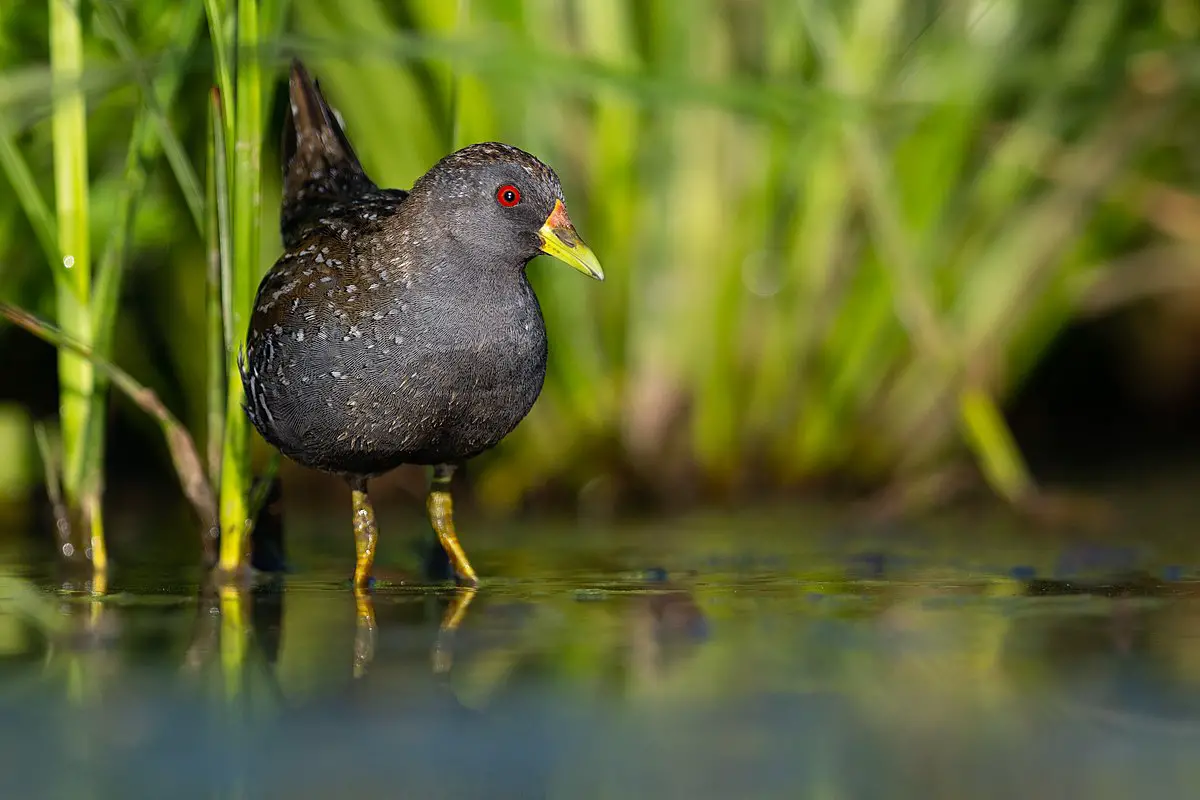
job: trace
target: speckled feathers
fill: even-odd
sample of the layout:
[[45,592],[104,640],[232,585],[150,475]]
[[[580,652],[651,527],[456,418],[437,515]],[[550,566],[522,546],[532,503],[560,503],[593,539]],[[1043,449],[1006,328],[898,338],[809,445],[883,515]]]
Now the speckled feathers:
[[[454,464],[492,447],[517,426],[535,402],[545,377],[547,346],[541,310],[524,273],[524,265],[539,252],[538,229],[563,195],[556,175],[538,159],[514,147],[496,143],[476,144],[445,157],[416,182],[410,192],[379,188],[366,176],[333,112],[302,68],[292,70],[290,113],[285,131],[285,194],[280,216],[284,253],[259,285],[241,365],[248,417],[263,437],[291,459],[310,467],[348,475],[375,476],[403,464]],[[496,203],[497,185],[519,185],[522,201],[513,209]]]

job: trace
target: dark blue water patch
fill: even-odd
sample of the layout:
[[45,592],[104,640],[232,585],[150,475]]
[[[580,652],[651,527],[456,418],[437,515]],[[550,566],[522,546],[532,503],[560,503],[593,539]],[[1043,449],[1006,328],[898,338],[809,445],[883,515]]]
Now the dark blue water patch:
[[1073,543],[1064,548],[1056,561],[1053,573],[1055,578],[1066,579],[1107,572],[1124,572],[1139,568],[1145,555],[1145,550],[1131,546],[1120,546],[1100,545],[1089,543]]
[[1020,581],[1025,581],[1030,580],[1036,577],[1037,571],[1035,567],[1028,565],[1019,565],[1011,568],[1009,575],[1014,579]]
[[881,580],[886,576],[888,564],[890,560],[888,554],[880,551],[869,551],[852,554],[847,560],[846,577],[852,580]]
[[664,567],[652,567],[644,570],[644,579],[650,582],[662,583],[668,580],[669,573]]
[[1178,582],[1184,579],[1186,572],[1182,565],[1172,564],[1164,567],[1162,571],[1162,580],[1169,582]]

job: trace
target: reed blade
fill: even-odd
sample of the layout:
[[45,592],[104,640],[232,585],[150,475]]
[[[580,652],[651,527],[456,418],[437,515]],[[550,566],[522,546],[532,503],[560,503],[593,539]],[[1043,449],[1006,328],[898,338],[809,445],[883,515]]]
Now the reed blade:
[[221,524],[220,568],[228,574],[238,573],[245,565],[251,524],[248,507],[250,486],[250,443],[249,428],[243,408],[243,389],[237,362],[254,292],[261,275],[260,236],[262,189],[261,158],[263,135],[263,112],[258,7],[256,0],[242,0],[236,7],[236,55],[234,117],[228,120],[227,132],[232,129],[232,147],[230,188],[232,196],[232,273],[224,283],[230,288],[229,316],[233,331],[226,355],[227,383],[220,496]]
[[[50,0],[50,62],[54,81],[52,123],[58,249],[62,259],[51,263],[50,268],[66,278],[56,282],[58,322],[64,331],[90,347],[93,335],[92,312],[92,273],[90,251],[88,150],[85,99],[79,88],[83,72],[83,42],[80,0]],[[89,529],[90,545],[97,569],[104,569],[103,531],[97,503],[85,496],[90,486],[93,491],[99,476],[87,476],[88,419],[95,383],[92,364],[69,349],[58,351],[60,406],[60,425],[64,460],[63,487],[69,512]]]

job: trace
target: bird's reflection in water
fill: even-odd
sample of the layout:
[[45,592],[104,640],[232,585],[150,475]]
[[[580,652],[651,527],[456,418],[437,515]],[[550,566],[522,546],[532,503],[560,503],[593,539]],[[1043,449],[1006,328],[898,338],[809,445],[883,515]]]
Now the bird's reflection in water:
[[[430,658],[432,671],[436,674],[449,672],[453,662],[453,643],[454,637],[478,591],[475,587],[457,587],[450,599],[441,621],[437,636],[432,646]],[[370,589],[355,588],[356,626],[354,643],[353,674],[356,680],[364,676],[375,657],[377,635],[377,624],[374,600]]]
[[354,643],[354,652],[353,673],[355,678],[361,678],[374,658],[376,641],[376,623],[374,603],[369,591],[364,588],[355,588],[356,628]]
[[[453,659],[451,651],[454,634],[461,624],[477,591],[474,587],[457,586],[451,595],[440,621],[438,635],[432,646],[430,659],[435,673],[444,673],[449,670]],[[356,627],[354,645],[353,674],[356,679],[363,678],[375,657],[378,624],[377,624],[373,589],[365,587],[355,587]],[[416,552],[420,561],[419,575],[422,580],[432,583],[442,580],[454,580],[453,566],[437,539],[429,537],[417,544]],[[445,593],[439,590],[428,595],[437,605]]]
[[444,616],[432,654],[432,667],[435,673],[441,674],[449,671],[453,662],[453,644],[456,633],[477,593],[477,589],[473,587],[460,587],[455,594]]

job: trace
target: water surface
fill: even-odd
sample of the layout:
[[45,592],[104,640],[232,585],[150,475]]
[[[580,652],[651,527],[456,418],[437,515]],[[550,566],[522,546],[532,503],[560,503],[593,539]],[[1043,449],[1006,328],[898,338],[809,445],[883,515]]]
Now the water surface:
[[463,537],[486,583],[476,594],[416,578],[406,537],[384,533],[380,586],[358,597],[346,585],[352,548],[340,519],[302,521],[288,546],[292,573],[245,591],[207,589],[184,557],[164,567],[152,545],[130,550],[102,595],[40,560],[29,543],[9,544],[0,578],[0,798],[101,798],[569,797],[1060,798],[1193,797],[1200,778],[1200,585],[1193,582],[1199,560],[1185,524],[1089,535],[1029,531],[1005,515],[963,514],[925,525],[860,528],[835,511],[785,510],[622,526],[565,522],[473,527]]

